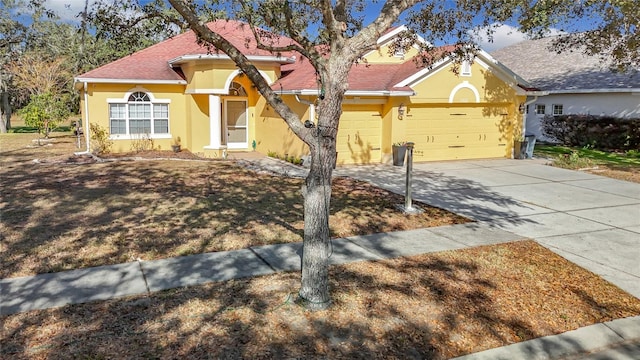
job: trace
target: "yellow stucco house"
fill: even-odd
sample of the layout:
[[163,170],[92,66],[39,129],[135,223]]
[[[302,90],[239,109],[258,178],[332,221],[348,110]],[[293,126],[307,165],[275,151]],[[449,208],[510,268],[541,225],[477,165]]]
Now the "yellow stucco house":
[[[463,63],[458,74],[451,72],[452,61],[442,61],[429,68],[418,68],[412,58],[418,55],[418,49],[393,54],[388,51],[391,41],[407,28],[397,26],[378,39],[379,48],[367,54],[351,71],[337,138],[337,164],[390,163],[393,143],[411,141],[415,143],[414,160],[419,161],[511,157],[515,137],[521,135],[523,106],[527,96],[526,83],[482,50],[472,63]],[[76,77],[76,86],[81,92],[81,109],[84,124],[97,124],[108,130],[116,152],[128,152],[140,138],[151,138],[156,147],[166,150],[179,139],[182,148],[205,157],[219,157],[234,151],[253,151],[301,156],[309,150],[287,127],[230,59],[222,53],[212,52],[197,44],[195,34],[189,31]],[[264,77],[302,119],[314,119],[314,102],[320,92],[314,70],[307,60],[293,54],[274,55],[258,49],[248,26],[234,21],[217,21],[209,25],[227,38],[247,55]]]

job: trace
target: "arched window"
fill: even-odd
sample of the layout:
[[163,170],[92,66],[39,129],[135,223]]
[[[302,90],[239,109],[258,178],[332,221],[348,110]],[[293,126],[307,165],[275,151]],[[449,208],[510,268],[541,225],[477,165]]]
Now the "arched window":
[[133,92],[129,97],[128,101],[131,102],[150,102],[150,99],[147,93],[143,92]]
[[122,135],[145,134],[149,135],[160,134],[169,134],[169,114],[167,102],[153,101],[151,96],[147,93],[142,91],[134,91],[125,100],[109,101],[110,134],[115,135]]
[[243,86],[240,84],[236,82],[232,82],[229,87],[229,95],[235,96],[246,97],[247,97],[247,93]]

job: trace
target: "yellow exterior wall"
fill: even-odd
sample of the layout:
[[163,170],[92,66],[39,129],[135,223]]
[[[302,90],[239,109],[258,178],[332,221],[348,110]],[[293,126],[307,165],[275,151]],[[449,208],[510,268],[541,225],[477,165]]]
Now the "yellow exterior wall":
[[343,112],[339,124],[336,143],[337,159],[337,165],[348,164],[360,164],[379,163],[381,158],[382,128],[382,105],[378,104],[365,104],[361,105],[353,104],[348,104],[343,106]]
[[[412,85],[417,94],[408,100],[405,118],[401,121],[395,117],[392,128],[392,142],[411,141],[416,143],[414,159],[420,161],[444,160],[478,158],[511,157],[514,137],[522,123],[522,117],[517,111],[517,104],[525,101],[525,96],[518,96],[515,90],[493,73],[477,63],[472,64],[471,76],[458,76],[451,71],[451,67],[441,69],[422,81]],[[406,134],[404,138],[398,138],[401,134]]]
[[[168,139],[153,139],[153,145],[155,149],[166,150],[171,149],[171,145],[179,135],[181,138],[182,146],[191,147],[190,137],[187,132],[188,120],[184,115],[186,111],[186,99],[183,94],[184,90],[184,85],[142,85],[138,86],[135,84],[88,84],[88,110],[89,122],[100,126],[108,131],[110,126],[109,121],[109,112],[108,99],[123,99],[125,94],[135,89],[147,91],[152,94],[155,99],[170,100],[169,109],[169,128],[171,133]],[[136,147],[138,140],[113,140],[112,152],[126,152],[131,151]],[[85,123],[87,114],[83,114],[83,123]],[[82,109],[84,112],[84,103]]]
[[[232,74],[238,70],[235,64],[230,61],[221,61],[219,60],[215,62],[211,61],[200,61],[196,63],[189,63],[181,65],[184,74],[187,82],[186,93],[197,93],[210,92],[210,90],[217,90],[224,89],[228,79]],[[275,81],[279,77],[280,73],[279,66],[275,64],[259,64],[258,67],[271,81]],[[244,76],[236,76],[235,80],[242,78]],[[250,87],[244,87],[249,91]]]
[[[274,153],[280,156],[286,155],[300,157],[309,153],[308,146],[298,138],[288,126],[271,107],[267,106],[265,99],[261,97],[256,100],[255,112],[254,131],[256,143],[256,150],[264,154]],[[283,100],[300,116],[301,120],[305,120],[309,118],[309,106],[298,102],[294,96],[283,96]]]
[[390,42],[384,44],[377,49],[365,55],[364,58],[365,62],[370,63],[401,63],[408,59],[412,58],[418,54],[418,50],[412,47],[406,51],[402,57],[398,56],[394,56],[394,54],[390,52]]
[[187,101],[186,111],[184,115],[186,119],[189,119],[189,128],[187,129],[191,140],[189,147],[190,151],[201,156],[211,156],[203,149],[210,144],[210,130],[209,107],[209,95],[205,94],[195,94],[193,95],[184,95]]
[[[393,143],[411,141],[416,143],[415,161],[511,156],[514,132],[518,133],[522,123],[522,115],[518,113],[517,106],[525,100],[524,96],[518,96],[513,88],[476,62],[472,67],[472,76],[457,76],[447,67],[412,85],[417,95],[410,97],[374,97],[346,98],[340,123],[337,140],[338,164],[390,162]],[[210,145],[209,90],[223,87],[237,68],[224,65],[218,68],[206,70],[204,64],[184,66],[186,78],[192,81],[189,85],[140,85],[142,89],[151,93],[154,98],[169,100],[170,139],[154,139],[154,148],[167,151],[179,136],[183,147],[201,156],[220,156],[222,151],[205,149]],[[248,138],[247,148],[234,151],[251,151],[255,140],[255,150],[264,154],[272,153],[300,157],[309,153],[308,148],[266,103],[246,76],[238,75],[232,80],[243,85],[247,92]],[[122,99],[126,93],[136,88],[137,84],[88,84],[89,121],[109,129],[109,111],[107,99]],[[283,96],[284,101],[304,120],[309,119],[309,106],[297,101],[294,96]],[[135,145],[133,140],[114,140],[113,152],[130,152]],[[390,58],[384,47],[369,55],[372,61],[399,61],[399,58]],[[270,65],[261,70],[275,80],[279,69]],[[433,143],[436,138],[449,142],[443,148]],[[402,105],[406,111],[401,119],[397,108]],[[231,96],[219,95],[221,104]],[[469,88],[476,88],[480,101],[476,103],[476,94]],[[453,94],[453,103],[448,102],[456,86],[458,91]],[[84,98],[80,103],[84,111]]]

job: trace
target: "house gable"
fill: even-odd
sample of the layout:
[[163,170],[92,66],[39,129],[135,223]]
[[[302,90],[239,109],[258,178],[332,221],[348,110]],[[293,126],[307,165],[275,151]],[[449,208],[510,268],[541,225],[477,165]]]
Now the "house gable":
[[[407,27],[403,25],[398,27],[392,28],[379,38],[377,42],[378,48],[369,52],[363,56],[363,62],[370,64],[391,63],[399,64],[418,55],[420,47],[416,44],[412,45],[409,49],[400,51],[393,51],[392,46],[399,36],[404,32],[408,31]],[[423,39],[419,37],[418,42],[426,43]]]
[[485,55],[489,55],[481,51],[469,66],[469,74],[461,73],[462,65],[457,66],[457,73],[453,72],[455,66],[451,59],[442,60],[429,68],[422,69],[397,83],[396,86],[410,86],[416,93],[411,101],[437,103],[454,103],[458,102],[481,103],[496,103],[512,101],[515,96],[524,96],[525,92],[521,87],[523,80],[511,77],[508,70],[492,62],[491,58]]

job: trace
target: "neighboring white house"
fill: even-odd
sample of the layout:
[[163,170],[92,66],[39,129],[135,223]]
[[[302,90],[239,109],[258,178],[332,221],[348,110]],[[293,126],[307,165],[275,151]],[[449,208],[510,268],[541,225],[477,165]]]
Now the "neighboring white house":
[[552,48],[556,36],[535,40],[526,40],[490,53],[493,57],[526,80],[533,86],[541,90],[541,96],[528,99],[526,110],[526,134],[536,135],[537,139],[546,140],[541,135],[540,120],[546,115],[578,114],[609,115],[624,118],[640,117],[640,71],[631,74],[612,71],[598,56],[585,56],[580,49],[558,53]]

